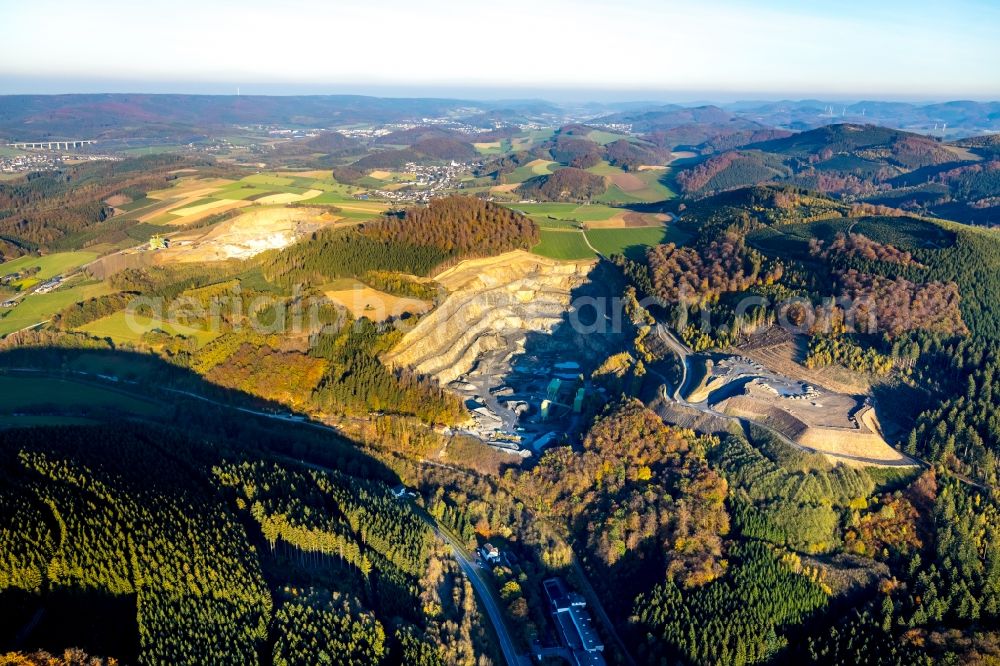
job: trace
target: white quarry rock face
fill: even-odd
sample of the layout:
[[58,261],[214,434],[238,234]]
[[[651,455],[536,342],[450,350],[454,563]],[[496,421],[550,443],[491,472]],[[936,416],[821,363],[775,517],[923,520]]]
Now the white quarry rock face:
[[590,262],[560,262],[521,252],[513,252],[489,259],[465,261],[435,278],[451,292],[438,308],[421,319],[420,323],[405,335],[385,359],[392,366],[408,366],[420,373],[435,376],[441,384],[447,384],[469,371],[481,353],[518,343],[524,332],[550,333],[568,311],[573,290],[583,284],[594,264]]

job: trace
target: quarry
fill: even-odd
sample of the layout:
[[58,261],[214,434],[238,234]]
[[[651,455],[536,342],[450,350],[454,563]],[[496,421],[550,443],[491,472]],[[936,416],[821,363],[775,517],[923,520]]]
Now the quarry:
[[574,309],[574,299],[608,289],[613,282],[606,277],[607,268],[590,261],[558,261],[516,250],[490,259],[466,260],[434,277],[449,293],[445,300],[404,336],[385,359],[391,366],[406,366],[434,378],[464,398],[472,418],[462,431],[504,450],[523,456],[563,440],[565,435],[580,427],[586,403],[600,395],[586,378],[607,348],[621,342],[620,336],[581,333],[568,323],[574,312],[583,321],[586,315]]
[[813,383],[781,374],[746,356],[719,354],[706,354],[692,357],[693,376],[685,400],[694,406],[708,409],[716,413],[747,420],[767,427],[797,446],[823,454],[832,461],[854,466],[908,466],[913,462],[887,443],[869,397],[838,392]]

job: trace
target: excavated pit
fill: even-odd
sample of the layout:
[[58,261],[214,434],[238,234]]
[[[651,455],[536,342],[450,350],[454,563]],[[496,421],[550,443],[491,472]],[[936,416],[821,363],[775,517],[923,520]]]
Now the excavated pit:
[[484,353],[506,348],[512,351],[526,332],[549,334],[561,323],[570,307],[573,292],[584,284],[595,262],[559,262],[523,252],[512,252],[488,259],[466,261],[436,277],[436,281],[449,290],[449,295],[440,306],[421,320],[384,359],[392,366],[409,366],[421,374],[434,376],[442,384],[447,384],[469,372]]

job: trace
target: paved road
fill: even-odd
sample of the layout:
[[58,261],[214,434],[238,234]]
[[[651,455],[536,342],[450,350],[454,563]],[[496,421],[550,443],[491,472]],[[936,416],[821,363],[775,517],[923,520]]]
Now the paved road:
[[505,622],[503,612],[497,600],[491,583],[486,581],[478,565],[462,543],[445,529],[437,524],[434,518],[418,507],[414,506],[414,511],[430,525],[438,537],[448,543],[460,567],[474,588],[494,628],[508,666],[531,666],[532,662],[529,657],[518,653]]

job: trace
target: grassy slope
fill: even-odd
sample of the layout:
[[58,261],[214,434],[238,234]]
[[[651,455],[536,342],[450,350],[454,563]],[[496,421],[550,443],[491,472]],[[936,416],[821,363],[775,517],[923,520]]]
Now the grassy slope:
[[554,259],[565,260],[591,259],[596,256],[588,246],[582,232],[571,230],[549,229],[541,229],[541,241],[531,250],[537,254]]
[[40,270],[34,277],[40,280],[44,280],[76,268],[95,259],[98,255],[94,252],[80,251],[56,253],[39,257],[31,256],[26,256],[0,264],[0,276],[5,276],[29,268],[37,266]]
[[640,227],[638,228],[612,229],[591,229],[586,232],[588,240],[596,249],[606,256],[614,254],[624,254],[634,259],[641,259],[648,247],[665,242],[683,242],[683,236],[675,227]]
[[6,315],[0,320],[0,335],[5,335],[47,320],[66,307],[74,303],[86,300],[93,297],[110,293],[114,291],[111,287],[102,282],[100,283],[85,283],[51,292],[47,294],[26,296],[18,306],[7,311]]
[[116,344],[129,343],[136,344],[140,342],[143,334],[152,330],[159,329],[169,334],[196,338],[199,347],[218,337],[219,333],[194,329],[184,326],[177,326],[165,321],[150,319],[143,317],[134,317],[131,321],[125,312],[118,312],[81,326],[80,330],[97,337],[112,339]]

